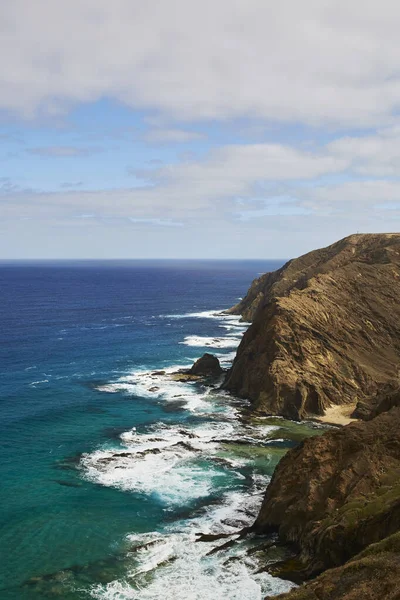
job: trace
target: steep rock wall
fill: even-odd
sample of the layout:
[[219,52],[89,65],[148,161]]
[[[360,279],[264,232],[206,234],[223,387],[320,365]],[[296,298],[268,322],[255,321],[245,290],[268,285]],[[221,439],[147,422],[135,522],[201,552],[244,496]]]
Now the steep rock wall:
[[277,531],[282,541],[293,543],[299,551],[306,576],[312,576],[328,568],[341,565],[367,547],[400,530],[400,408],[395,407],[370,421],[353,423],[345,427],[327,432],[323,435],[305,440],[300,446],[288,452],[278,465],[268,488],[254,528],[261,533]]
[[351,236],[326,248],[312,252],[291,261],[276,272],[267,274],[255,281],[245,299],[231,310],[253,320],[240,345],[232,368],[228,374],[224,387],[239,396],[249,398],[253,404],[253,408],[264,413],[281,415],[294,419],[323,414],[327,407],[335,404],[366,403],[384,387],[398,387],[400,368],[400,234],[364,234]]

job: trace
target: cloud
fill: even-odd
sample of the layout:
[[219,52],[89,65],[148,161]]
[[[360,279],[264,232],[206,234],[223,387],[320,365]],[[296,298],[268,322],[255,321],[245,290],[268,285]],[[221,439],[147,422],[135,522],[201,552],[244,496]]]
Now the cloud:
[[28,193],[33,191],[28,188],[23,186],[18,182],[9,177],[0,177],[0,196],[4,197],[11,196],[14,194],[18,195],[24,193],[28,192]]
[[[236,216],[241,221],[250,221],[254,219],[263,219],[264,217],[281,216],[311,215],[312,211],[308,208],[303,207],[298,200],[289,196],[273,196],[265,200],[258,202],[259,208],[255,207],[246,210],[245,206],[238,211]],[[247,203],[241,203],[245,205]]]
[[74,182],[63,182],[61,185],[62,188],[68,189],[80,187],[83,185],[83,181],[78,181]]
[[374,180],[365,180],[363,181],[350,181],[338,184],[324,185],[317,186],[301,190],[298,190],[297,196],[302,201],[303,205],[313,211],[314,214],[323,213],[339,213],[353,215],[355,219],[360,218],[362,213],[367,213],[371,215],[375,215],[382,210],[387,203],[400,203],[400,181]]
[[170,227],[182,227],[184,224],[181,222],[175,221],[168,219],[146,218],[129,218],[129,221],[136,224],[149,225],[161,226]]
[[18,144],[22,144],[23,142],[22,138],[20,134],[12,133],[3,133],[1,134],[0,135],[0,141]]
[[205,139],[206,135],[196,132],[192,131],[188,131],[177,129],[154,129],[146,134],[144,138],[147,142],[154,143],[184,143],[195,140],[200,140]]
[[[12,193],[5,197],[2,211],[9,216],[23,210],[26,216],[33,216],[38,213],[53,218],[79,213],[95,214],[102,218],[121,218],[134,219],[138,222],[171,223],[194,219],[209,219],[213,215],[224,214],[233,216],[241,214],[243,219],[258,217],[270,214],[303,214],[309,210],[308,206],[296,207],[291,203],[297,199],[313,202],[302,189],[302,185],[328,175],[335,176],[349,167],[350,158],[323,150],[312,152],[279,144],[250,144],[246,145],[232,144],[213,149],[206,157],[154,167],[133,172],[147,183],[141,186],[123,189],[88,191],[68,190],[56,193],[33,193],[22,209],[21,199],[15,204]],[[237,199],[242,199],[245,204],[244,208],[238,210]],[[282,199],[286,194],[291,196],[290,202]],[[266,200],[270,206],[265,205]]]
[[2,28],[0,58],[1,88],[0,107],[26,117],[59,115],[78,103],[89,103],[104,98],[110,98],[132,107],[155,110],[179,120],[228,119],[242,116],[267,120],[296,121],[316,124],[373,126],[390,123],[400,104],[400,46],[398,42],[399,3],[394,0],[355,0],[351,2],[343,0],[283,0],[279,3],[262,0],[212,1],[178,0],[141,2],[129,0],[52,0],[14,0],[0,5]]
[[[9,243],[25,234],[19,224],[23,221],[30,224],[35,248],[41,248],[43,230],[56,248],[59,244],[53,232],[61,229],[65,240],[71,240],[65,251],[66,255],[80,251],[82,256],[87,256],[84,238],[75,249],[75,242],[86,228],[89,240],[108,240],[123,255],[122,239],[131,247],[130,256],[160,256],[164,254],[164,245],[168,245],[168,256],[248,257],[255,256],[288,256],[320,246],[355,231],[383,231],[395,228],[391,223],[400,221],[400,180],[363,176],[360,171],[376,168],[396,159],[397,129],[385,128],[367,136],[366,149],[355,137],[347,136],[313,150],[276,143],[244,144],[230,144],[214,148],[203,157],[189,156],[180,162],[152,164],[140,174],[146,185],[105,190],[64,189],[50,193],[19,188],[11,179],[3,178],[0,211],[0,223],[4,231],[14,231],[14,238],[6,237]],[[100,257],[106,251],[99,246],[90,246]],[[3,241],[3,255],[8,256],[12,248]],[[20,249],[15,247],[14,254],[19,255]],[[110,246],[108,250],[112,257],[114,250]]]
[[234,212],[234,199],[239,197],[255,201],[259,198],[266,198],[276,193],[276,187],[289,181],[306,180],[328,173],[337,173],[347,164],[343,159],[294,149],[280,144],[254,144],[250,145],[229,145],[215,149],[204,158],[191,160],[144,170],[140,175],[146,182],[146,186],[124,189],[89,191],[69,191],[54,193],[39,193],[31,194],[28,202],[26,194],[16,204],[12,194],[4,198],[2,212],[9,217],[23,212],[25,216],[46,215],[46,218],[56,218],[78,213],[95,214],[104,218],[128,218],[149,220],[177,221],[206,218],[221,211]]
[[177,197],[201,198],[211,200],[222,198],[260,195],[264,196],[267,192],[265,187],[271,183],[295,180],[308,180],[325,174],[341,172],[348,165],[347,161],[340,157],[308,152],[280,144],[257,144],[241,145],[235,144],[213,149],[205,159],[189,161],[161,168],[154,172],[154,183],[165,182],[166,186],[173,191]]
[[364,175],[381,177],[392,176],[398,176],[400,172],[400,126],[381,129],[374,133],[369,135],[361,135],[357,137],[346,136],[335,141],[328,145],[327,150],[331,155],[348,161],[349,165],[353,172]]
[[45,146],[43,147],[28,148],[26,151],[30,154],[46,157],[58,157],[62,158],[69,157],[77,157],[86,156],[97,153],[101,151],[99,148],[88,148],[69,146]]

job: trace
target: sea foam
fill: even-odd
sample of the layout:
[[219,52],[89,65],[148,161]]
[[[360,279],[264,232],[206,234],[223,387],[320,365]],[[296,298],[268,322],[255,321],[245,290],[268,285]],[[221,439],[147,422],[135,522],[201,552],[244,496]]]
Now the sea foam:
[[183,342],[179,342],[188,346],[205,348],[210,347],[219,349],[226,348],[236,348],[240,342],[240,338],[232,337],[213,337],[199,336],[193,335],[191,336],[186,336]]
[[[169,600],[260,600],[267,594],[279,594],[292,588],[293,584],[272,577],[267,573],[258,573],[260,565],[255,556],[246,553],[249,542],[240,540],[238,536],[238,528],[231,524],[236,523],[246,526],[251,524],[255,517],[267,482],[266,478],[255,479],[252,486],[246,493],[233,491],[223,494],[219,506],[205,508],[202,513],[194,518],[179,522],[171,526],[163,533],[132,534],[128,536],[126,541],[130,548],[132,559],[132,566],[125,580],[116,580],[106,585],[92,586],[91,593],[93,598],[108,600],[132,599],[137,600],[158,600],[162,598]],[[196,542],[199,532],[206,533],[221,533],[229,537],[224,540],[217,540],[210,543]],[[210,555],[210,550],[215,550],[228,540],[232,542],[231,548]]]
[[161,399],[166,402],[180,402],[188,410],[192,412],[210,412],[211,408],[208,402],[210,391],[207,387],[202,389],[194,382],[180,382],[176,381],[169,376],[189,367],[189,364],[184,365],[178,364],[158,371],[154,370],[143,370],[135,371],[131,374],[122,376],[115,381],[100,385],[96,389],[103,392],[114,393],[119,392],[151,399]]
[[[248,426],[238,420],[234,401],[223,392],[191,382],[177,382],[170,378],[171,374],[190,365],[176,365],[159,371],[139,370],[97,388],[106,392],[122,392],[143,397],[182,402],[185,408],[195,414],[210,416],[208,422],[174,425],[157,423],[140,432],[134,428],[121,434],[119,447],[112,449],[106,447],[81,457],[82,475],[93,482],[157,499],[168,510],[202,500],[203,508],[194,517],[173,523],[159,532],[132,534],[126,538],[128,556],[132,558],[132,565],[125,578],[103,585],[92,586],[90,593],[93,598],[105,600],[221,600],[260,600],[266,595],[288,591],[293,585],[257,571],[260,566],[255,556],[246,554],[247,543],[238,539],[238,531],[254,522],[269,478],[256,472],[246,475],[246,485],[241,470],[251,466],[250,454],[230,452],[230,442],[235,447],[236,440],[250,444],[265,444],[268,434],[278,426]],[[228,331],[224,337],[186,336],[181,343],[191,347],[223,349],[236,349],[246,328],[237,316],[215,310],[175,315],[160,315],[161,318],[176,319],[194,318],[220,320],[220,327]],[[209,555],[210,551],[223,544],[226,540],[209,543],[195,542],[199,533],[224,533],[234,544],[228,550]],[[224,367],[229,367],[236,354],[232,351],[215,353]],[[218,505],[208,503],[208,496],[219,496]]]

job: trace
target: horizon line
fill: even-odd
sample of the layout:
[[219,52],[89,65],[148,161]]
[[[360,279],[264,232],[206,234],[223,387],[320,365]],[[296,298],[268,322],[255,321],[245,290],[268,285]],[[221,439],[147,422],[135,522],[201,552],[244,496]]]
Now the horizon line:
[[235,262],[239,261],[244,262],[259,261],[263,261],[267,260],[272,261],[290,260],[287,258],[262,258],[258,257],[248,258],[159,258],[154,258],[0,258],[0,264],[5,263],[9,263],[22,262],[27,263],[42,262],[128,262],[137,261],[148,262],[152,261],[163,262],[173,261],[177,262],[202,261],[215,262],[213,261]]

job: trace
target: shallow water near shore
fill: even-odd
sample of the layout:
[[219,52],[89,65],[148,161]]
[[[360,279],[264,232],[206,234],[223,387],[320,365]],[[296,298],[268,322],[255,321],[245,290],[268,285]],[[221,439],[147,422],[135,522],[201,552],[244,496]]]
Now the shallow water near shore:
[[[196,382],[181,383],[170,379],[168,373],[189,365],[205,351],[216,353],[224,366],[228,368],[245,327],[237,318],[219,312],[234,304],[260,272],[277,268],[281,263],[228,261],[157,263],[147,262],[16,265],[0,264],[1,330],[1,434],[0,438],[1,530],[0,598],[7,600],[46,598],[165,599],[211,598],[254,599],[286,590],[291,585],[258,571],[265,563],[279,557],[279,549],[262,550],[265,539],[248,537],[237,541],[237,531],[254,520],[266,486],[280,457],[303,436],[320,433],[316,425],[264,419],[246,423],[240,420],[241,401]],[[228,536],[211,542],[195,541],[200,533]]]

